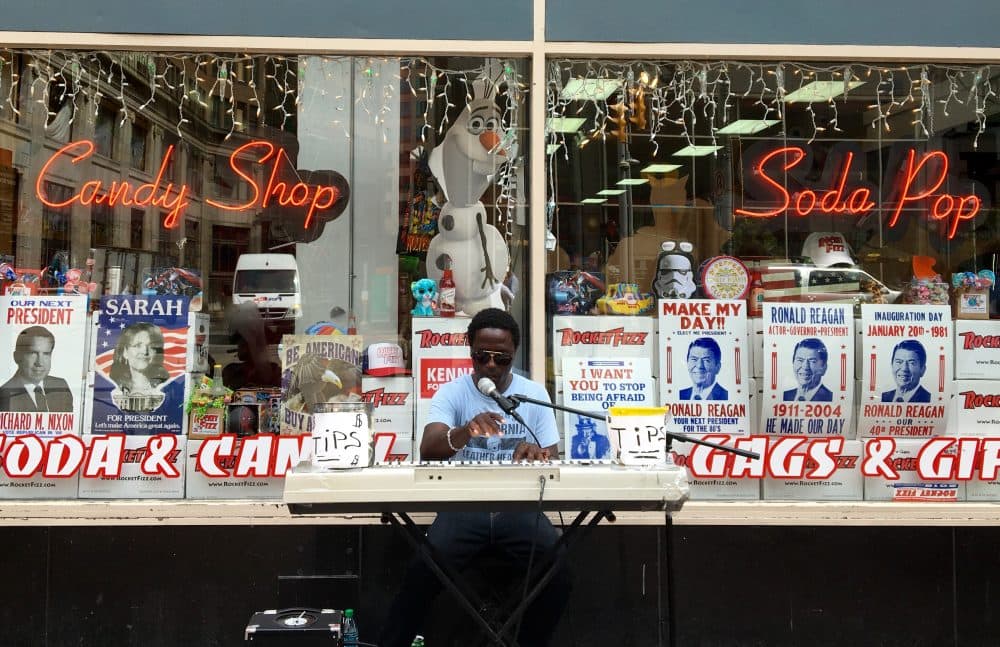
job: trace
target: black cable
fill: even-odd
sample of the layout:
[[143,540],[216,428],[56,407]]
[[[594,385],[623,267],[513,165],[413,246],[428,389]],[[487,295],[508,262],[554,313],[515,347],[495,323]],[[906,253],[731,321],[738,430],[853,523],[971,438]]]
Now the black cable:
[[[523,586],[522,599],[527,597],[531,576],[534,556],[537,543],[540,520],[543,513],[542,506],[546,481],[545,475],[543,475],[539,476],[540,486],[540,491],[534,531],[529,553],[529,557]],[[515,625],[512,637],[516,643],[524,616],[529,611],[526,607],[519,616]]]

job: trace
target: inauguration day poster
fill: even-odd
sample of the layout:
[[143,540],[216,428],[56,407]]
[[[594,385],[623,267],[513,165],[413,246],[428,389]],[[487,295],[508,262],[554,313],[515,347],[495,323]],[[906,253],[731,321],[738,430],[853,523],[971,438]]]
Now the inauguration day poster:
[[863,367],[858,436],[927,437],[946,433],[953,362],[953,344],[951,311],[948,306],[899,306],[862,304],[863,343],[862,354]]
[[182,296],[141,296],[114,295],[102,297],[94,349],[95,359],[91,433],[123,433],[127,435],[182,434],[185,428],[185,409],[186,371],[189,324],[189,298]]
[[853,308],[852,304],[765,302],[763,309],[763,348],[764,372],[762,418],[763,432],[767,434],[851,436],[854,393],[854,327]]
[[660,340],[660,394],[662,406],[669,408],[671,418],[667,428],[673,433],[718,433],[747,436],[750,432],[749,419],[748,328],[746,314],[746,302],[741,300],[667,299],[658,301]]
[[0,347],[7,358],[5,369],[0,369],[0,433],[13,435],[28,434],[51,436],[79,433],[83,397],[82,390],[86,332],[87,295],[21,296],[5,295],[0,298],[0,315],[3,323],[0,327]]

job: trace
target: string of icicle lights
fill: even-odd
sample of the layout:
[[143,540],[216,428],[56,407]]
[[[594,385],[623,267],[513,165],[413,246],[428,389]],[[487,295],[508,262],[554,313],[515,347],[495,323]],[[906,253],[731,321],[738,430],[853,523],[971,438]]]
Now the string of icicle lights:
[[523,162],[517,144],[527,89],[515,62],[499,59],[471,59],[482,63],[455,70],[421,57],[393,58],[249,54],[172,53],[0,49],[0,99],[17,118],[28,104],[39,104],[46,112],[46,133],[68,132],[74,121],[82,118],[94,123],[102,106],[116,108],[119,127],[142,113],[155,127],[173,131],[181,142],[191,142],[212,109],[222,112],[222,141],[245,129],[249,120],[285,131],[295,116],[304,112],[303,89],[313,80],[330,81],[335,74],[354,74],[354,93],[331,96],[322,89],[320,102],[309,108],[327,111],[330,125],[339,129],[347,140],[351,138],[350,121],[345,115],[374,124],[382,143],[390,144],[389,128],[398,126],[400,93],[407,92],[419,99],[423,119],[419,126],[420,141],[427,147],[440,142],[457,112],[472,103],[473,80],[488,77],[498,89],[497,102],[508,130],[507,148],[514,152],[498,171],[494,203],[508,237],[519,200],[517,179]]
[[[568,155],[568,148],[618,135],[625,129],[631,137],[649,137],[654,157],[658,151],[658,134],[682,135],[690,145],[695,142],[716,144],[719,130],[735,119],[739,101],[739,119],[784,120],[787,110],[800,107],[808,114],[811,125],[810,141],[826,132],[841,133],[838,109],[849,100],[865,99],[870,128],[890,133],[901,124],[913,130],[907,135],[928,138],[935,134],[935,115],[949,116],[957,110],[977,124],[973,146],[986,130],[988,106],[998,101],[991,66],[923,65],[881,65],[858,63],[822,65],[791,62],[683,61],[563,59],[550,61],[546,88],[547,114],[550,119],[585,117],[587,122],[572,136],[549,127],[547,135],[549,153]],[[573,80],[579,92],[564,91]]]

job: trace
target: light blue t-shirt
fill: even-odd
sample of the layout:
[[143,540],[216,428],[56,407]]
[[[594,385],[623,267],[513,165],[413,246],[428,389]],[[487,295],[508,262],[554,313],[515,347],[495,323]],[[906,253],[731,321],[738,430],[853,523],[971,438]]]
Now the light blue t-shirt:
[[[454,427],[464,425],[479,413],[491,411],[504,415],[506,421],[500,425],[504,435],[489,437],[477,436],[470,439],[468,444],[452,457],[452,461],[512,461],[514,449],[522,441],[535,442],[526,429],[510,416],[505,415],[495,401],[478,391],[471,375],[466,375],[442,385],[432,398],[427,423],[438,422]],[[522,403],[516,410],[536,435],[540,446],[544,448],[557,444],[559,437],[552,409],[531,403]],[[551,402],[547,392],[541,385],[516,374],[512,374],[512,381],[503,394],[507,396],[517,393],[540,401]]]

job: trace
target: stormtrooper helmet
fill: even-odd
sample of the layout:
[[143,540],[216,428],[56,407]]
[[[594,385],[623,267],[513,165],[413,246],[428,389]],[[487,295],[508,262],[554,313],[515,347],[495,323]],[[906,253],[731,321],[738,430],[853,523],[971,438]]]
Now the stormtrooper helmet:
[[688,242],[665,241],[661,246],[661,251],[656,260],[656,271],[651,290],[656,297],[664,299],[691,298],[695,293],[697,289],[694,276],[694,264],[692,255],[693,245]]

